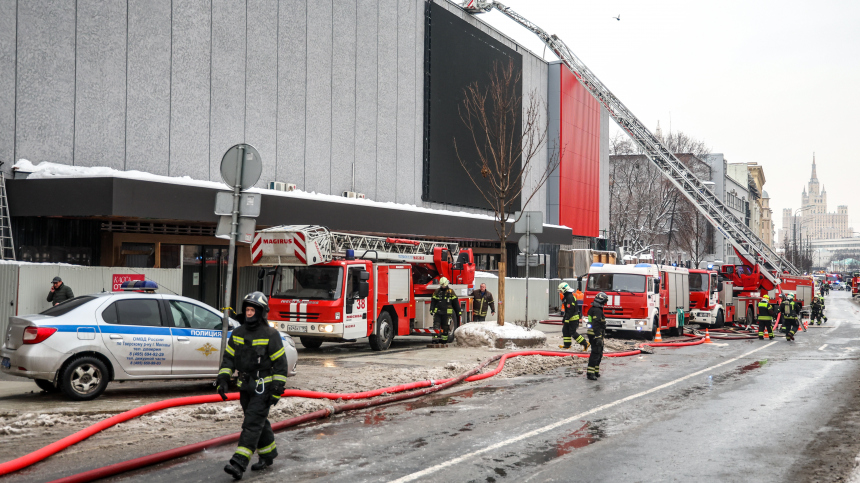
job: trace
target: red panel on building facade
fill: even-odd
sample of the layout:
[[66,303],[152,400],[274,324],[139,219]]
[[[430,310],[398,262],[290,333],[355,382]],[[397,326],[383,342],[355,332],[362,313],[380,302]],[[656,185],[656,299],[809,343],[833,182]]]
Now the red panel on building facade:
[[559,224],[571,227],[574,236],[595,237],[599,236],[599,227],[600,105],[575,78],[569,70],[563,67],[560,70],[560,144],[562,152],[559,171]]

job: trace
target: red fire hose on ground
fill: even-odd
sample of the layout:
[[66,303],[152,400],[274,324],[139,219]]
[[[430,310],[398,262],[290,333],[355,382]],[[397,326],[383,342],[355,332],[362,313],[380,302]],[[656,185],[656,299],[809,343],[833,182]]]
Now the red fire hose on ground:
[[[348,400],[365,399],[417,389],[428,388],[423,391],[396,395],[403,399],[412,398],[431,393],[463,381],[471,382],[486,379],[499,373],[503,369],[505,360],[512,357],[532,355],[577,357],[582,358],[590,357],[588,353],[563,352],[559,351],[519,351],[496,356],[487,360],[471,371],[467,372],[463,379],[456,378],[450,379],[421,381],[357,393],[329,393],[301,390],[288,390],[283,393],[283,397],[297,397],[334,400],[341,399]],[[27,467],[115,425],[155,411],[182,406],[209,403],[217,403],[222,401],[218,394],[175,398],[148,404],[116,415],[101,421],[40,449],[16,459],[0,464],[0,475],[11,473]],[[277,428],[285,428],[330,415],[341,411],[329,412],[323,410],[279,422]],[[238,433],[187,446],[182,448],[201,447],[190,452],[200,451],[202,448],[215,446],[233,441],[232,437],[239,438]],[[382,399],[359,403],[363,407],[397,401],[402,399],[389,399],[396,396],[390,396]],[[604,353],[604,357],[622,357],[640,354],[639,349],[625,352]],[[480,374],[474,374],[491,362],[500,359],[500,363],[494,370]],[[334,407],[345,410],[359,409],[348,404]],[[228,400],[237,400],[240,393],[228,393]],[[158,460],[163,461],[169,458]]]

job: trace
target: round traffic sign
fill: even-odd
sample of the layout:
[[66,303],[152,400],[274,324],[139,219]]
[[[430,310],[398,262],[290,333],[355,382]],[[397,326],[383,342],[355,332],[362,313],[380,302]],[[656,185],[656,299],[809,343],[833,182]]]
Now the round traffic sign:
[[518,242],[518,246],[521,252],[528,254],[534,254],[538,251],[539,247],[539,243],[538,238],[534,235],[527,235],[529,236],[524,235],[520,238]]
[[[259,181],[262,171],[262,160],[257,150],[252,146],[248,144],[238,144],[228,149],[222,158],[220,169],[223,181],[232,188],[239,184],[243,191],[253,186]],[[242,180],[238,184],[237,180]]]

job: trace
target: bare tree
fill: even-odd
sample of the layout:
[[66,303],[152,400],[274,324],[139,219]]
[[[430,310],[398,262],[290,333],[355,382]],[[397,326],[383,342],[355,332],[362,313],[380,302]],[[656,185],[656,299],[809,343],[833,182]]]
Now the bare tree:
[[[535,91],[530,94],[523,114],[523,98],[519,92],[521,72],[514,68],[513,61],[509,61],[507,66],[495,61],[487,85],[481,86],[476,81],[463,90],[465,97],[459,109],[461,119],[472,138],[464,142],[477,148],[475,156],[462,155],[456,137],[454,143],[458,160],[477,189],[494,212],[496,232],[501,246],[498,288],[498,325],[505,325],[505,284],[507,252],[506,244],[512,228],[508,223],[518,221],[512,214],[519,200],[523,208],[527,206],[559,164],[560,153],[553,154],[545,165],[539,163],[541,151],[546,150],[547,132],[546,107]],[[476,178],[478,172],[482,178]]]

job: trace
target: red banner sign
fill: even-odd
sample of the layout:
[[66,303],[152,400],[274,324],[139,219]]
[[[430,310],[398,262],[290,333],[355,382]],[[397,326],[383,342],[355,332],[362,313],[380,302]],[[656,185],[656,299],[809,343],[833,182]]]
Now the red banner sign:
[[144,275],[140,274],[112,274],[112,291],[115,292],[121,291],[121,283],[128,281],[141,281],[145,280]]

